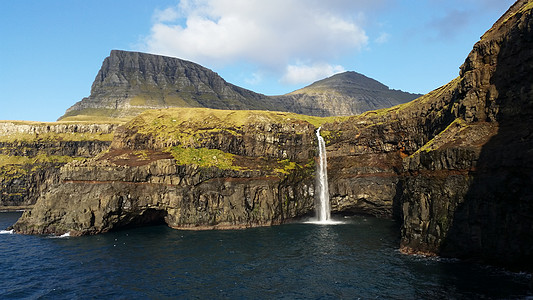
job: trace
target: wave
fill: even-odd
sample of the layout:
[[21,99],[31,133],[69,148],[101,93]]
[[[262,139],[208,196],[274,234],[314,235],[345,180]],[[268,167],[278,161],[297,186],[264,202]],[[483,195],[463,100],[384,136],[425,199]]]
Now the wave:
[[14,234],[14,230],[12,229],[10,230],[0,230],[0,234]]
[[58,236],[52,236],[49,238],[66,238],[70,237],[70,231],[68,232]]

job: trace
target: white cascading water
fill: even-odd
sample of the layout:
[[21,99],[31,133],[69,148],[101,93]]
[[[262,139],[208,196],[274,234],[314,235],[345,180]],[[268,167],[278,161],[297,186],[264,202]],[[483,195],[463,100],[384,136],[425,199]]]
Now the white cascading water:
[[328,222],[330,219],[330,211],[329,194],[328,187],[327,168],[327,164],[325,142],[320,134],[321,126],[316,130],[316,134],[318,142],[318,149],[319,159],[317,165],[316,183],[317,189],[317,196],[315,196],[315,206],[317,221],[320,222]]

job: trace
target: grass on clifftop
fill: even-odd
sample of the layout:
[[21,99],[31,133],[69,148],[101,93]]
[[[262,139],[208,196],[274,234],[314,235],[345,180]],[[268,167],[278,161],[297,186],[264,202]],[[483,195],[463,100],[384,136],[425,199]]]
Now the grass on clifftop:
[[113,137],[112,133],[108,134],[92,133],[43,133],[39,134],[21,133],[16,133],[14,134],[4,135],[0,135],[0,142],[15,142],[19,141],[28,142],[45,142],[68,141],[112,141]]
[[289,124],[301,122],[307,122],[318,128],[324,123],[347,119],[344,117],[317,117],[284,112],[272,111],[244,110],[222,110],[203,108],[170,108],[168,109],[148,110],[129,122],[126,126],[131,128],[136,127],[140,133],[160,133],[163,131],[180,131],[186,128],[198,130],[217,129],[225,129],[237,128],[251,124]]
[[41,154],[33,157],[17,156],[12,156],[4,155],[0,154],[0,180],[4,179],[9,179],[18,178],[24,175],[28,174],[28,172],[33,172],[41,168],[40,164],[51,163],[67,163],[80,158],[76,158],[68,156],[58,156],[52,155],[52,156]]
[[[435,99],[444,98],[446,93],[449,93],[455,89],[456,89],[461,80],[460,76],[456,78],[444,85],[424,95],[409,102],[397,105],[392,107],[369,111],[367,111],[359,115],[349,117],[351,122],[364,121],[369,121],[368,126],[378,125],[385,120],[386,121],[394,120],[403,114],[405,116],[411,112],[420,111],[428,113],[434,110],[433,104]],[[391,118],[392,114],[396,117]]]
[[77,122],[100,123],[110,123],[115,124],[120,123],[124,123],[132,119],[136,115],[140,113],[146,109],[131,109],[127,111],[131,113],[126,116],[117,116],[118,111],[114,109],[96,108],[86,108],[80,110],[70,111],[61,116],[58,121],[61,122]]
[[214,166],[220,169],[237,169],[239,168],[233,165],[235,159],[233,155],[222,151],[217,149],[197,148],[186,148],[177,146],[169,148],[168,151],[173,156],[175,160],[178,165],[197,165],[201,167],[210,167]]
[[[112,141],[114,133],[102,133],[80,132],[57,133],[52,131],[49,132],[33,133],[15,132],[5,133],[0,131],[0,142],[45,142],[68,141]],[[49,122],[21,121],[0,121],[0,127],[3,123],[8,125],[12,124],[18,126],[28,126],[40,128],[40,131],[44,131],[48,130],[47,127],[59,126],[63,125],[67,126],[84,125],[118,125],[124,123],[116,120],[108,122],[100,121],[81,121],[73,122],[69,121]]]

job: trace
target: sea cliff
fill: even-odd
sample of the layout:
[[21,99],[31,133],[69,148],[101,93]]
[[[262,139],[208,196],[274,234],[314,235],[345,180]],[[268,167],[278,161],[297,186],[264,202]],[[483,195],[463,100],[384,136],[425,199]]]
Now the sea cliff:
[[107,149],[110,145],[114,130],[119,124],[54,123],[25,122],[17,121],[1,121],[0,129],[0,209],[20,209],[29,207],[34,204],[39,196],[47,191],[53,185],[59,183],[59,168],[69,162],[75,160],[93,157]]
[[146,112],[116,130],[115,137],[108,151],[90,160],[69,163],[61,168],[60,177],[61,183],[40,199],[32,211],[25,212],[15,227],[18,232],[29,233],[69,233],[73,235],[93,234],[120,228],[156,222],[161,222],[175,228],[205,229],[210,228],[237,228],[278,224],[311,213],[313,205],[314,135],[314,126],[303,118],[313,122],[322,120],[293,114],[258,111],[238,111],[199,109],[166,109]]
[[279,224],[312,215],[316,148],[314,132],[320,125],[327,144],[329,188],[333,212],[345,214],[361,213],[394,218],[402,225],[400,247],[403,252],[466,258],[520,269],[533,270],[533,152],[533,32],[532,1],[520,0],[515,3],[474,46],[461,68],[459,76],[447,84],[411,102],[390,108],[367,112],[357,116],[337,118],[321,118],[278,112],[256,111],[227,111],[189,108],[146,111],[117,129],[108,151],[88,160],[71,162],[60,168],[59,183],[40,196],[34,209],[25,213],[13,227],[18,233],[93,234],[125,227],[160,222],[176,228],[231,228]]

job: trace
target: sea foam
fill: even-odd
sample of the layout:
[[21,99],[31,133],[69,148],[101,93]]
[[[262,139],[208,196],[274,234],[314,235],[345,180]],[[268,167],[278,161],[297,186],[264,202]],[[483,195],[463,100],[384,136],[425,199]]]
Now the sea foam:
[[70,231],[68,232],[58,236],[51,236],[51,238],[66,238],[70,237]]

